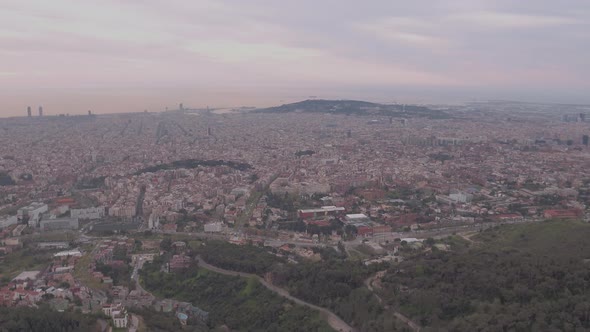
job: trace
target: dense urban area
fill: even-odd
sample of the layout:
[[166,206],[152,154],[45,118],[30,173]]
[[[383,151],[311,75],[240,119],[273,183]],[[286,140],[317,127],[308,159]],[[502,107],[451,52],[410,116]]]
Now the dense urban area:
[[499,101],[452,105],[385,105],[366,102],[314,99],[271,108],[195,109],[181,105],[162,112],[44,116],[25,109],[22,117],[0,119],[0,331],[445,331],[590,331],[590,242],[590,173],[590,106],[533,104]]

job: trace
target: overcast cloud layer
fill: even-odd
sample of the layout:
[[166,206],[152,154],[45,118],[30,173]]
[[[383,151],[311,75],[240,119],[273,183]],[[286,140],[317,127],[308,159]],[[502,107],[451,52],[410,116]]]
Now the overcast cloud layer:
[[590,103],[590,0],[493,0],[422,0],[406,1],[384,0],[311,0],[289,1],[264,0],[110,1],[36,1],[4,0],[0,4],[0,116],[24,114],[27,105],[44,105],[47,114],[85,113],[89,108],[98,113],[160,110],[167,106],[174,107],[180,102],[193,107],[214,106],[266,105],[303,99],[311,95],[327,98],[352,98],[391,102],[455,102],[479,99],[506,99],[571,103]]

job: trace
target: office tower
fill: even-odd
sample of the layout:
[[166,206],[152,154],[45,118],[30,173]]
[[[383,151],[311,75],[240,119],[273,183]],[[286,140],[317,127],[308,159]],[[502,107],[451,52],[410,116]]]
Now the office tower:
[[179,110],[182,110],[180,111],[184,110],[183,103],[180,103],[179,106]]
[[92,114],[91,110],[88,110],[88,115],[91,116]]
[[350,128],[347,132],[347,137],[350,138],[351,138],[351,132]]
[[207,135],[210,136],[211,136],[211,132],[212,134],[211,129],[209,126],[207,129]]
[[39,116],[42,117],[43,115],[43,107],[41,106],[39,106],[38,111]]
[[29,105],[27,108],[27,113],[28,117],[31,117],[32,115],[31,107]]
[[589,142],[589,135],[583,135],[582,140],[583,145],[588,146]]

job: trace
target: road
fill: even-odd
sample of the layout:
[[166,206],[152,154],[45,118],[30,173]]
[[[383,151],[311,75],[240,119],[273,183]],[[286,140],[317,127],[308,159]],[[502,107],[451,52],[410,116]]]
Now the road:
[[136,289],[143,293],[149,294],[153,296],[152,294],[148,292],[142,287],[140,282],[139,281],[139,271],[143,266],[146,261],[146,259],[142,257],[139,257],[136,262],[135,261],[133,267],[133,271],[131,275],[131,281],[135,283],[136,285]]
[[199,257],[197,258],[199,266],[211,271],[225,275],[256,278],[263,286],[279,295],[292,301],[300,305],[303,305],[320,312],[321,316],[326,320],[331,327],[337,331],[346,332],[356,332],[356,330],[349,325],[334,313],[326,309],[307,302],[292,296],[285,290],[277,286],[273,285],[257,275],[233,271],[222,269],[209,264],[204,261]]

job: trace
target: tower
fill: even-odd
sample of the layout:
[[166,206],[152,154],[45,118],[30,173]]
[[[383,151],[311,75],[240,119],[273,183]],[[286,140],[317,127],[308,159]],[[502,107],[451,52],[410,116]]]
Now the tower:
[[28,117],[31,117],[32,115],[32,111],[30,106],[28,106],[27,109],[27,113]]
[[212,127],[208,127],[207,130],[207,135],[210,136],[211,136],[212,133],[211,128]]
[[589,135],[583,135],[582,140],[583,145],[588,146],[589,142]]
[[41,106],[39,106],[38,111],[39,117],[42,117],[43,115],[43,107]]
[[88,110],[88,115],[91,116],[92,114],[91,110]]
[[350,128],[347,132],[347,137],[350,138],[351,138],[351,132]]
[[179,106],[179,110],[182,110],[180,111],[184,110],[183,103],[180,103]]

